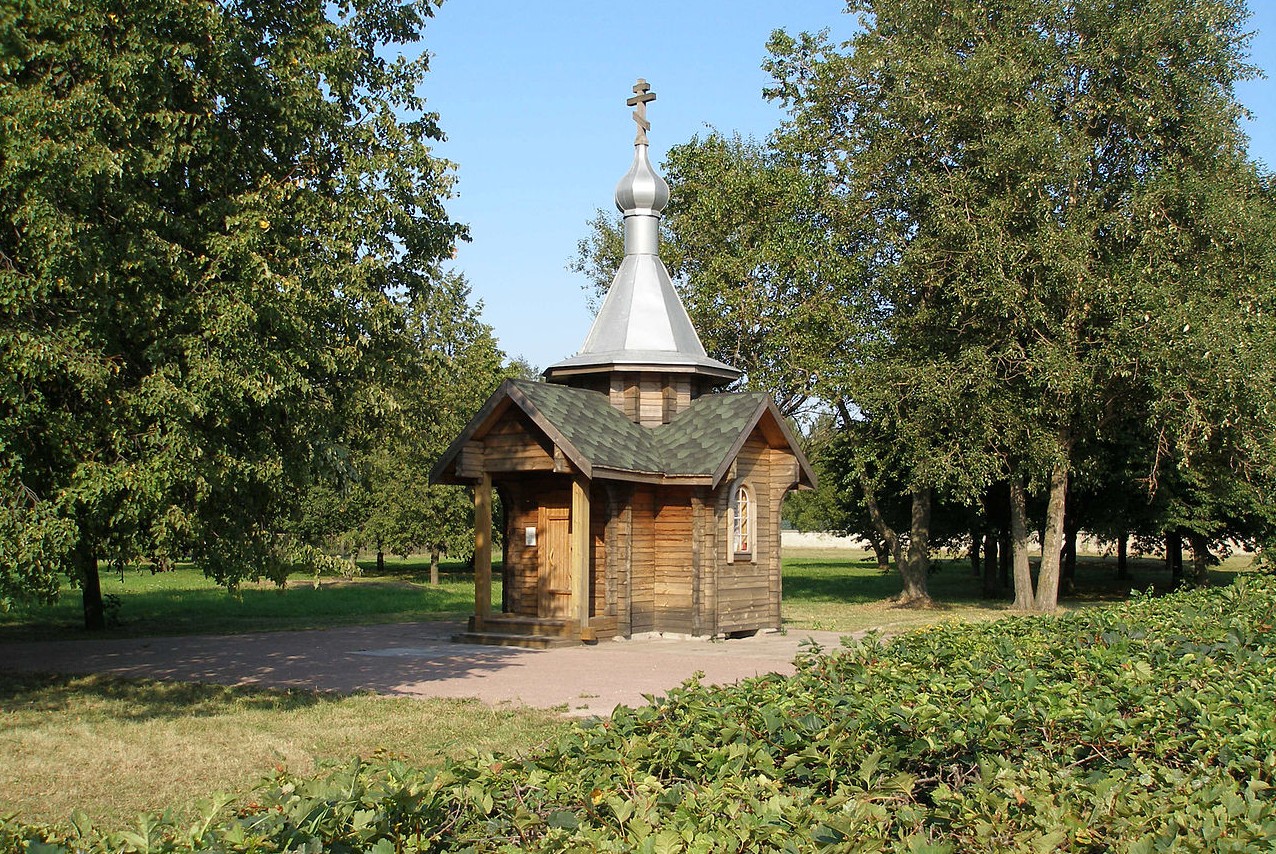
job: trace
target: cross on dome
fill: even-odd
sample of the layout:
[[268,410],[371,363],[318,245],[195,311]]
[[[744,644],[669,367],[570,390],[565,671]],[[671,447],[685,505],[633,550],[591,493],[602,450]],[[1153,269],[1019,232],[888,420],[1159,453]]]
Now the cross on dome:
[[646,117],[646,103],[656,100],[657,95],[650,91],[650,86],[644,78],[639,78],[632,88],[635,95],[627,99],[626,104],[636,108],[632,115],[638,127],[635,144],[648,144],[646,132],[650,130],[650,124]]

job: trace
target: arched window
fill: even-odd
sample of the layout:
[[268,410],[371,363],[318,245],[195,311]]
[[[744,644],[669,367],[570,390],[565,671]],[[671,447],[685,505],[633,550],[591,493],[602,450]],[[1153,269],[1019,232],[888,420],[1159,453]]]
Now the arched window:
[[729,561],[737,558],[752,559],[755,551],[756,512],[753,490],[747,483],[740,481],[733,485],[730,499],[731,515],[731,532]]

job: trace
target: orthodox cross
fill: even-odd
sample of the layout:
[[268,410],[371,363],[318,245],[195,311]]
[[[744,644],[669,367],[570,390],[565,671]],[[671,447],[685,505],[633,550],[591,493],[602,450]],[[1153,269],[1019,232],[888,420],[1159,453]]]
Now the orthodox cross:
[[636,108],[632,116],[638,127],[635,144],[648,144],[646,133],[650,128],[650,124],[646,117],[646,104],[657,99],[656,95],[650,91],[650,86],[645,79],[639,78],[637,82],[631,89],[636,94],[628,99],[625,104]]

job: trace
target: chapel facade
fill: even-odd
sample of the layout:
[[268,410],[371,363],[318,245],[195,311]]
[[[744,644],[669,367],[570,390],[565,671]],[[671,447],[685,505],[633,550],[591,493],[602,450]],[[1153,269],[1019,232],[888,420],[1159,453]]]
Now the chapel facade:
[[[815,475],[769,394],[723,391],[741,372],[708,356],[659,256],[658,225],[670,188],[649,163],[645,105],[656,97],[640,79],[630,100],[638,127],[633,163],[616,188],[616,203],[624,217],[625,256],[580,352],[544,370],[544,383],[513,379],[500,385],[430,472],[432,482],[472,485],[476,496],[475,614],[460,641],[545,646],[651,633],[722,637],[781,627],[780,510],[789,489],[815,486]],[[503,510],[502,610],[491,609],[491,503],[494,490]]]

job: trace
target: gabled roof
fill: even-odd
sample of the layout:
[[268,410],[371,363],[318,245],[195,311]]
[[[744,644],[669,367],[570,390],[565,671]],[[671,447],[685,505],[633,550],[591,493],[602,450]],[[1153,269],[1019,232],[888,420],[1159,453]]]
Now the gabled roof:
[[555,384],[509,379],[499,388],[440,459],[430,474],[431,482],[457,482],[452,468],[465,443],[481,439],[505,414],[510,406],[517,406],[585,477],[627,480],[659,479],[719,485],[748,437],[760,426],[772,447],[786,447],[794,453],[799,463],[799,482],[813,486],[816,479],[812,469],[769,396],[757,392],[702,395],[669,423],[649,429],[634,423],[613,407],[603,393]]

